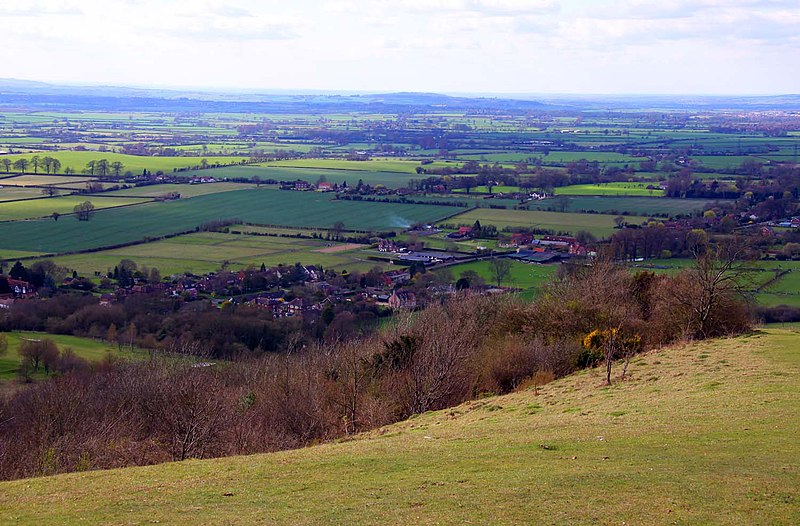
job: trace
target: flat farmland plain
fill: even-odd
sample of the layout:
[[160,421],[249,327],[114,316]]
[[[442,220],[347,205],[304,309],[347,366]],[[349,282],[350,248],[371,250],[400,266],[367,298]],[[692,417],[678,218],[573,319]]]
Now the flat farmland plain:
[[156,203],[99,211],[89,222],[40,220],[0,223],[0,249],[54,253],[77,251],[140,241],[148,238],[189,231],[206,222],[238,219],[243,222],[271,225],[330,228],[342,221],[346,230],[391,230],[406,227],[416,222],[434,222],[454,212],[452,208],[426,205],[331,200],[331,196],[312,192],[299,192],[261,189],[232,191],[169,202]]

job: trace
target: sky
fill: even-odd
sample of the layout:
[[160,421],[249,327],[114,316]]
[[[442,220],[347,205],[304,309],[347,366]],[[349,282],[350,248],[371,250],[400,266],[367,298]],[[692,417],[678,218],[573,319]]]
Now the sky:
[[775,94],[800,93],[800,0],[281,0],[0,0],[0,77],[61,83],[247,90],[284,90],[522,94]]

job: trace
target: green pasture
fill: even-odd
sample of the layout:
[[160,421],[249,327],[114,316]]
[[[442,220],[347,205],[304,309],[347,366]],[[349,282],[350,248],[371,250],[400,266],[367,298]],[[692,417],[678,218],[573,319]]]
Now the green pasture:
[[21,199],[25,199],[38,198],[42,197],[42,189],[38,188],[23,187],[5,186],[2,185],[2,181],[0,179],[0,202],[9,201],[13,201]]
[[[141,267],[158,268],[163,275],[189,273],[202,274],[220,270],[221,268],[240,269],[250,266],[259,267],[262,263],[270,267],[282,264],[292,265],[298,262],[308,265],[319,265],[340,270],[366,270],[383,264],[367,259],[371,253],[366,245],[350,248],[347,244],[314,239],[292,238],[205,232],[180,236],[159,241],[92,253],[57,257],[53,258],[57,264],[77,271],[81,275],[90,276],[97,272],[105,274],[123,259],[133,260]],[[338,252],[335,247],[346,249]]]
[[91,177],[83,176],[56,176],[41,174],[30,174],[0,179],[0,184],[7,186],[17,186],[21,187],[38,186],[58,186],[72,184],[79,184],[78,188],[83,188],[86,182],[93,180]]
[[410,180],[419,180],[427,176],[413,173],[319,168],[308,168],[277,166],[237,166],[235,167],[227,167],[199,172],[189,172],[178,174],[186,177],[205,175],[221,178],[250,179],[258,177],[262,180],[272,179],[278,181],[294,181],[300,179],[314,184],[321,178],[328,182],[341,184],[345,182],[350,186],[356,186],[359,180],[372,186],[382,185],[388,188],[397,188],[407,186]]
[[644,197],[578,196],[559,196],[540,200],[532,201],[522,206],[532,210],[541,210],[575,212],[601,213],[617,215],[631,215],[648,216],[665,214],[670,217],[678,215],[694,215],[714,205],[715,201],[703,199],[688,199]]
[[[22,157],[29,159],[35,155],[40,157],[49,156],[57,159],[62,163],[59,173],[63,173],[64,169],[69,167],[80,173],[85,169],[88,162],[94,160],[107,159],[109,163],[120,162],[124,165],[123,172],[128,171],[139,174],[145,169],[154,172],[159,171],[172,172],[174,168],[191,168],[201,165],[201,157],[180,157],[138,156],[109,152],[63,150],[40,152],[36,154],[12,155],[7,156],[12,162]],[[247,156],[209,156],[205,158],[209,164],[222,163],[237,163],[247,159]],[[25,172],[33,173],[33,169],[30,165]],[[40,166],[39,173],[44,173],[44,168]]]
[[95,362],[112,357],[122,356],[129,353],[122,352],[116,344],[94,339],[64,335],[58,335],[39,332],[11,332],[9,333],[0,333],[6,336],[8,343],[8,351],[4,356],[0,356],[0,381],[14,379],[19,369],[21,358],[18,352],[21,341],[26,339],[30,340],[49,339],[53,340],[62,352],[69,347],[77,356]]
[[236,219],[245,222],[269,225],[330,228],[342,221],[346,230],[384,230],[401,229],[416,222],[434,222],[454,211],[449,207],[410,204],[344,201],[332,200],[330,195],[313,192],[300,192],[262,189],[231,191],[168,202],[152,203],[129,207],[98,211],[90,221],[61,220],[57,222],[46,220],[0,223],[0,249],[55,253],[83,250],[139,241],[154,237],[191,230],[206,222]]
[[176,192],[180,193],[181,198],[190,198],[210,194],[226,192],[236,190],[242,190],[255,188],[255,185],[243,183],[217,182],[219,183],[189,184],[161,184],[136,187],[106,192],[101,195],[112,196],[116,195],[130,197],[158,197],[169,193]]
[[[389,172],[412,174],[416,175],[416,168],[421,166],[420,161],[397,159],[398,158],[382,159],[378,158],[364,161],[351,161],[343,159],[298,159],[275,161],[262,164],[262,166],[269,167],[279,167],[325,169],[332,169],[352,171]],[[425,167],[436,167],[446,165],[444,161],[424,166]]]
[[580,196],[585,195],[612,196],[631,196],[654,197],[663,196],[664,192],[661,188],[657,187],[653,188],[646,188],[649,186],[653,186],[652,183],[630,182],[609,182],[611,183],[574,185],[556,188],[554,192],[558,195],[576,195]]
[[[534,292],[554,277],[559,265],[545,265],[533,264],[510,260],[512,264],[509,277],[500,282],[502,286],[513,287],[529,292]],[[446,268],[452,273],[454,278],[458,279],[461,274],[466,271],[474,271],[489,284],[496,285],[496,281],[491,272],[489,260],[482,260],[454,265]]]
[[[27,201],[0,202],[0,221],[4,221],[39,218],[49,216],[56,212],[60,214],[72,214],[75,206],[89,200],[97,210],[109,208],[142,204],[151,201],[146,198],[127,198],[105,197],[97,195],[69,195],[64,196],[26,200]],[[76,221],[76,217],[63,217],[58,221]]]
[[[483,225],[493,225],[500,230],[507,227],[518,227],[548,229],[557,232],[568,232],[573,234],[579,231],[587,231],[599,237],[607,237],[613,232],[615,224],[613,215],[568,213],[541,211],[531,211],[479,208],[467,212],[443,221],[444,224],[471,225],[478,221]],[[625,220],[633,224],[640,224],[648,219],[645,217],[628,216]]]

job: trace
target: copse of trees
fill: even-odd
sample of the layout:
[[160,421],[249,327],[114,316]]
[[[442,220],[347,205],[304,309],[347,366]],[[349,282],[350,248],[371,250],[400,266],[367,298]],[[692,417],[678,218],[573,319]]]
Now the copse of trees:
[[[76,368],[0,401],[0,414],[11,416],[0,420],[0,478],[12,478],[83,469],[93,469],[293,448],[366,430],[427,411],[442,409],[488,393],[503,393],[525,386],[534,387],[580,368],[604,363],[603,376],[607,382],[619,381],[627,371],[614,371],[615,359],[629,360],[637,352],[679,340],[733,334],[749,329],[748,311],[732,273],[743,253],[735,246],[698,245],[698,265],[674,276],[636,273],[601,256],[590,266],[566,267],[540,297],[528,305],[511,296],[462,296],[397,319],[393,325],[373,334],[332,333],[325,341],[307,341],[300,332],[286,332],[284,353],[243,353],[226,367],[153,357],[147,361],[98,364],[94,369]],[[118,306],[96,308],[86,297],[69,298],[70,304],[53,303],[46,317],[103,327],[118,340],[134,341],[136,331],[153,331],[161,310],[153,297],[136,297],[141,315],[132,317]],[[173,351],[204,355],[203,345],[230,331],[255,342],[271,337],[258,329],[260,322],[253,312],[238,317],[225,309],[221,312],[190,313],[191,318],[205,318],[205,328],[178,333],[173,319],[163,335]],[[30,309],[11,316],[30,317]]]

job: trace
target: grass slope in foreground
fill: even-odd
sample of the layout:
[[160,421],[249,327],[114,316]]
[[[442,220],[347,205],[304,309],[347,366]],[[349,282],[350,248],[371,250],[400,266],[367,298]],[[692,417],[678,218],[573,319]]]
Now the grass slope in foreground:
[[280,453],[21,480],[0,484],[0,516],[8,523],[103,523],[238,524],[261,523],[312,524],[431,524],[454,523],[493,524],[795,524],[800,523],[800,450],[795,433],[800,421],[800,332],[771,328],[751,336],[669,348],[639,356],[630,367],[630,380],[605,388],[600,370],[585,371],[540,388],[538,396],[530,391],[468,403],[452,409],[431,413],[345,442]]

